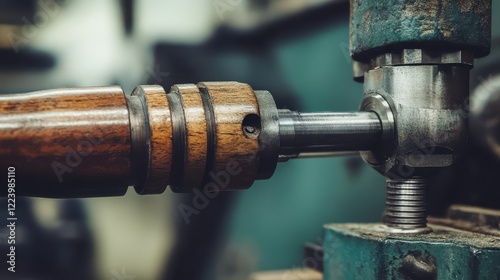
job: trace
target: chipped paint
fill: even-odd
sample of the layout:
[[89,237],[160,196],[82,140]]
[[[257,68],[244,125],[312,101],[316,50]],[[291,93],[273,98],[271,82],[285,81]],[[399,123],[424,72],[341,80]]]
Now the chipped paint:
[[366,53],[375,52],[382,48],[393,47],[399,44],[409,43],[422,44],[438,42],[442,45],[455,45],[475,51],[477,57],[487,55],[490,49],[491,35],[491,0],[461,0],[457,1],[443,0],[362,0],[351,0],[351,53],[355,59],[363,57]]

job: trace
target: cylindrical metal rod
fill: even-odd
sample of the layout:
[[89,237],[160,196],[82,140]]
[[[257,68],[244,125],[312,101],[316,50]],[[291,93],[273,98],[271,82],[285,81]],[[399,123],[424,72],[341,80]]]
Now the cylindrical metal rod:
[[293,112],[289,110],[279,110],[280,146],[280,155],[290,155],[311,152],[317,153],[319,152],[358,151],[369,150],[378,143],[382,135],[382,125],[376,113],[370,112],[340,113],[303,113]]
[[297,155],[297,158],[305,159],[306,158],[323,158],[342,157],[346,157],[359,156],[359,152],[357,151],[350,151],[344,152],[340,151],[336,151],[332,152],[307,152],[301,153]]

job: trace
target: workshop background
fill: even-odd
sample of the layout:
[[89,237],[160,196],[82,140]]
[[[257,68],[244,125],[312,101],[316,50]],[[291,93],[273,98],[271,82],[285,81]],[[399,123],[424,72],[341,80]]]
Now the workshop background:
[[[64,87],[120,85],[129,92],[138,84],[160,84],[167,89],[173,84],[233,80],[248,83],[254,88],[270,90],[280,107],[303,111],[357,111],[362,98],[362,85],[352,81],[352,62],[349,56],[349,2],[340,0],[187,0],[183,1],[167,0],[0,0],[0,93],[12,93]],[[279,166],[272,180],[257,181],[250,190],[221,194],[197,215],[191,215],[187,224],[178,207],[182,203],[192,203],[193,194],[176,195],[168,191],[160,196],[140,196],[131,191],[124,197],[75,200],[18,199],[18,275],[35,279],[204,279],[230,280],[245,279],[253,272],[303,267],[302,257],[305,242],[322,243],[323,224],[349,222],[380,222],[384,206],[384,178],[357,157],[291,161]],[[500,4],[493,2],[493,39],[500,37]],[[0,254],[7,252],[6,229],[0,228]],[[498,62],[498,54],[478,61],[476,68]],[[0,205],[0,221],[7,213],[6,200],[2,199]],[[0,278],[11,277],[1,270]],[[498,40],[492,49],[497,52]]]

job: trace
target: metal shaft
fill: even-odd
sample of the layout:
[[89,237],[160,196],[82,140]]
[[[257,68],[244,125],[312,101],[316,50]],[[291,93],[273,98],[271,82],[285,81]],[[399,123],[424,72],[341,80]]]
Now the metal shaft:
[[382,135],[382,125],[376,113],[370,112],[342,113],[300,113],[287,110],[279,110],[280,155],[294,155],[312,153],[362,151],[369,150],[378,143]]

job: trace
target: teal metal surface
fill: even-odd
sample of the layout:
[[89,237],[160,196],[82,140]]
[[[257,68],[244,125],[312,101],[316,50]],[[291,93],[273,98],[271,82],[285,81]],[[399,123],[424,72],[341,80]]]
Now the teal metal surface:
[[500,237],[460,230],[442,226],[432,226],[434,232],[429,234],[417,235],[387,233],[384,226],[377,224],[339,224],[325,226],[324,259],[324,280],[343,279],[484,279],[500,279]]
[[421,47],[431,44],[434,49],[439,46],[473,50],[478,58],[486,55],[490,52],[491,32],[491,0],[456,0],[452,1],[446,0],[351,0],[351,53],[355,59],[361,59],[368,53],[376,52],[382,48],[387,48],[403,46],[410,44],[412,48]]

